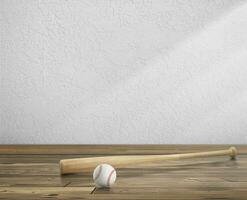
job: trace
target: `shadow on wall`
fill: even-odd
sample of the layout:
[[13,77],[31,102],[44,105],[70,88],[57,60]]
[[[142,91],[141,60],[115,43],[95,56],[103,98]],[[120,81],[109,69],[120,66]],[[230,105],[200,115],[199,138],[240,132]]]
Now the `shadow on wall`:
[[[198,1],[160,1],[158,4],[153,1],[138,1],[134,3],[127,1],[110,1],[106,9],[102,9],[104,3],[97,3],[91,2],[89,5],[91,12],[85,13],[89,16],[86,23],[90,24],[90,28],[86,34],[85,39],[90,41],[88,47],[82,46],[84,42],[78,44],[78,48],[74,50],[89,48],[84,50],[88,53],[85,56],[92,58],[87,66],[78,65],[74,66],[74,71],[69,74],[72,76],[64,75],[62,71],[60,75],[64,83],[69,87],[74,87],[82,91],[87,96],[81,100],[85,102],[93,100],[109,92],[112,87],[125,82],[129,78],[137,75],[150,65],[150,61],[157,57],[165,57],[170,52],[190,37],[207,28],[208,24],[216,21],[235,8],[242,5],[244,1],[206,1],[200,0]],[[85,23],[80,17],[81,9],[84,5],[79,6],[74,5],[75,10],[74,23],[77,27],[75,33],[75,37],[82,37],[77,33],[84,29]],[[82,79],[86,75],[92,77],[91,82],[86,82]],[[79,63],[84,63],[85,59],[83,55]],[[100,15],[91,15],[95,12]],[[74,39],[76,41],[80,41],[80,38]],[[87,90],[88,85],[90,90]]]
[[[35,124],[32,129],[24,129],[25,135],[19,134],[12,138],[5,134],[2,141],[25,143],[29,141],[36,143],[197,143],[223,143],[229,140],[219,140],[226,131],[231,139],[232,131],[236,128],[231,122],[225,127],[225,122],[231,121],[230,115],[247,109],[240,106],[246,95],[241,96],[246,89],[244,64],[246,63],[246,29],[235,31],[246,24],[243,1],[167,1],[156,3],[152,1],[138,1],[134,3],[123,1],[110,1],[108,5],[88,1],[87,5],[81,2],[63,2],[59,6],[43,3],[38,5],[42,17],[53,20],[46,22],[44,32],[48,39],[43,47],[44,49],[43,61],[46,66],[43,76],[44,80],[41,91],[46,103],[41,103],[39,113],[31,119]],[[63,27],[63,34],[57,33],[54,25]],[[236,104],[229,103],[238,96],[243,100]],[[242,111],[242,116],[234,121],[237,125],[245,115]],[[215,122],[211,121],[213,116],[218,116]],[[240,132],[247,127],[240,126]],[[27,118],[26,126],[30,125]],[[42,132],[46,135],[42,139]],[[19,131],[14,129],[13,134]],[[219,131],[223,131],[213,137]],[[26,115],[31,114],[25,111]]]
[[[245,120],[247,116],[247,108],[245,103],[247,99],[247,85],[246,81],[247,73],[245,66],[247,62],[247,52],[246,54],[247,39],[244,34],[245,30],[238,29],[246,26],[247,22],[245,15],[246,5],[234,9],[223,17],[210,24],[202,30],[196,35],[189,37],[169,52],[163,52],[149,62],[144,69],[115,87],[110,93],[103,95],[91,104],[84,105],[75,115],[74,120],[78,119],[78,126],[91,124],[92,129],[91,136],[95,133],[95,137],[99,137],[104,144],[107,140],[111,143],[148,143],[239,143],[247,141],[246,134],[247,128]],[[85,119],[80,115],[84,113]],[[80,138],[79,132],[76,137]]]

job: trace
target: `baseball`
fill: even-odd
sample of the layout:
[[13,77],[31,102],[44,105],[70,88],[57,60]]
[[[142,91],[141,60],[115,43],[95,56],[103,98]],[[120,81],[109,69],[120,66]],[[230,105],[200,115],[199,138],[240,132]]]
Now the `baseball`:
[[93,175],[93,179],[97,188],[107,187],[111,187],[115,182],[116,178],[116,171],[111,165],[107,164],[99,164],[94,170]]

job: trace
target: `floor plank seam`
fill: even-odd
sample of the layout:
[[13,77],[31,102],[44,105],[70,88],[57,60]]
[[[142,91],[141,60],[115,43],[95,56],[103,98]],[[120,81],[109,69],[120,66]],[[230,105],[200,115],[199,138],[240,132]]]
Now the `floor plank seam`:
[[66,187],[69,186],[72,182],[69,182],[67,183],[62,187]]

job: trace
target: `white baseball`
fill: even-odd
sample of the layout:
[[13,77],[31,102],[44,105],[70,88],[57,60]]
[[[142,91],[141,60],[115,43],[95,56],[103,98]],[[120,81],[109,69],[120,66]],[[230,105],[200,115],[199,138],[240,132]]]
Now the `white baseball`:
[[115,183],[116,179],[116,171],[111,165],[107,164],[99,164],[94,170],[93,175],[93,179],[97,188],[106,187],[110,187]]

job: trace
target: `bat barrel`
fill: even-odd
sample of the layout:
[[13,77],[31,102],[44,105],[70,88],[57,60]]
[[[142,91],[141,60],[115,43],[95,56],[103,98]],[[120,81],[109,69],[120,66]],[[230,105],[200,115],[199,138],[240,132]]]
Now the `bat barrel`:
[[176,160],[192,158],[208,157],[217,156],[223,156],[227,155],[231,157],[231,159],[235,159],[235,158],[237,154],[237,149],[234,147],[230,147],[230,148],[226,150],[210,151],[206,152],[188,153],[181,154],[161,155],[152,155],[130,156],[117,156],[95,157],[85,158],[65,159],[60,161],[59,165],[61,174],[65,174],[83,172],[87,172],[91,171],[98,165],[103,163],[107,163],[111,165],[116,168],[129,166],[129,165],[145,163],[149,163],[161,161]]

